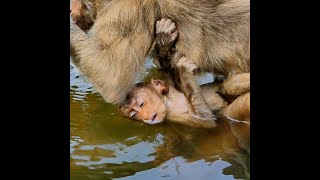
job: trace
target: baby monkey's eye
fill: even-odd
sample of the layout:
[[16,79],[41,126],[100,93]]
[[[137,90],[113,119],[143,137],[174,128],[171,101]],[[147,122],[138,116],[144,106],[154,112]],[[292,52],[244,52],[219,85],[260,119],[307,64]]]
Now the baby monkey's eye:
[[144,104],[144,103],[143,101],[140,106],[141,108]]
[[135,117],[137,113],[134,111],[133,111],[129,113],[129,117],[131,118],[134,118]]

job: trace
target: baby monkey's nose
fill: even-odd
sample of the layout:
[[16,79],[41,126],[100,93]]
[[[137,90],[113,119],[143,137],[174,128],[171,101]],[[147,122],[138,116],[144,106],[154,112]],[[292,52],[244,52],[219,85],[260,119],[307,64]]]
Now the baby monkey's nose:
[[156,117],[158,114],[159,113],[153,113],[152,120],[153,121],[154,121]]

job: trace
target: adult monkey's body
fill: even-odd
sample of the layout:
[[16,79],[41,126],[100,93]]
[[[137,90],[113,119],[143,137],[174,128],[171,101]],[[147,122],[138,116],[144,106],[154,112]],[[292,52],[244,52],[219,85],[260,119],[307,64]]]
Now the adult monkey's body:
[[[176,51],[185,56],[199,67],[201,71],[211,72],[223,75],[226,77],[233,74],[245,73],[250,72],[250,22],[249,18],[250,14],[250,7],[249,0],[115,0],[104,4],[97,13],[97,18],[91,30],[93,35],[91,37],[83,32],[77,27],[71,24],[71,49],[76,56],[75,59],[81,70],[89,79],[107,102],[116,103],[120,103],[124,100],[126,93],[132,90],[134,78],[142,71],[145,59],[151,49],[155,39],[155,22],[163,17],[171,19],[176,25],[179,32],[179,36],[176,46]],[[209,108],[204,105],[192,112],[196,114],[203,110],[207,113]],[[175,67],[179,57],[175,56],[172,61],[173,67]],[[204,102],[201,94],[197,99],[198,104]],[[185,87],[181,87],[187,97]]]

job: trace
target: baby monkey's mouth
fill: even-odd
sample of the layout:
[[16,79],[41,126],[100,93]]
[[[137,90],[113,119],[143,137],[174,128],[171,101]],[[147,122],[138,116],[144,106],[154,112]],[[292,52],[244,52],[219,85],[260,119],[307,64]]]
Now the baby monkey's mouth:
[[162,120],[154,119],[153,120],[151,119],[147,120],[144,120],[142,121],[148,124],[157,124],[162,122]]
[[156,119],[156,118],[158,115],[158,113],[154,113],[152,117],[152,119],[143,120],[144,122],[150,124],[155,124],[160,123],[163,121],[159,119]]

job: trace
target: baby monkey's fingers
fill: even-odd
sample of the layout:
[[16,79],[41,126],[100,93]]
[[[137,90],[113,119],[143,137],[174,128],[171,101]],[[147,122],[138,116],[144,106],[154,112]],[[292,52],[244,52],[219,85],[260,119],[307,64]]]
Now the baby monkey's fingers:
[[174,41],[178,36],[178,32],[176,29],[175,32],[172,33],[171,36],[170,42]]
[[[168,30],[172,24],[172,23],[171,19],[167,19],[164,24],[163,29],[164,32],[167,28]],[[174,24],[174,26],[175,26],[175,25]]]

